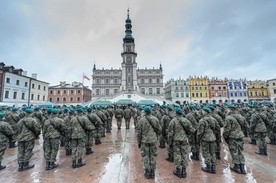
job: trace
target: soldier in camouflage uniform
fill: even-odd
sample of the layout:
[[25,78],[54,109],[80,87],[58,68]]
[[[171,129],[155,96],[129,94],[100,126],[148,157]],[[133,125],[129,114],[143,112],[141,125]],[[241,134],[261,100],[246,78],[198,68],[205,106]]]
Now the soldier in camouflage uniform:
[[72,156],[72,167],[74,168],[78,168],[85,165],[86,163],[85,164],[82,160],[84,153],[85,143],[86,135],[86,131],[91,131],[93,130],[93,126],[92,125],[84,114],[83,115],[84,111],[82,108],[78,108],[77,111],[78,111],[78,115],[72,118],[71,121],[72,125],[71,136]]
[[10,124],[4,121],[5,114],[1,112],[0,115],[0,171],[6,168],[7,167],[2,165],[3,156],[7,147],[9,146],[9,140],[13,138],[14,132]]
[[32,155],[32,153],[35,143],[35,139],[37,139],[40,134],[41,128],[40,130],[40,125],[36,120],[31,117],[32,112],[34,111],[31,109],[26,109],[25,112],[26,112],[25,117],[20,120],[17,124],[17,133],[16,133],[18,144],[18,157],[17,155],[19,167],[17,171],[24,171],[30,169],[34,167],[34,165],[29,165],[29,161]]
[[103,123],[101,119],[98,115],[95,114],[97,113],[92,113],[92,109],[91,107],[91,111],[90,113],[90,108],[87,115],[87,117],[91,123],[95,126],[94,136],[95,140],[95,144],[97,145],[101,144],[101,132],[103,127]]
[[112,120],[110,114],[107,110],[107,107],[106,107],[101,111],[105,114],[106,118],[106,133],[111,133]]
[[273,121],[275,117],[274,116],[274,111],[273,113],[272,108],[273,106],[271,104],[267,103],[263,103],[263,110],[262,114],[265,115],[267,120],[265,121],[266,123],[267,128],[268,132],[268,136],[270,140],[270,144],[275,145],[276,145],[276,136],[274,131],[273,130],[273,123],[274,123]]
[[[95,135],[95,131],[96,129],[94,124],[94,120],[91,118],[92,114],[92,108],[88,107],[87,110],[87,118],[91,124],[92,126],[92,130],[90,131],[86,131],[86,140],[85,144],[86,150],[86,155],[92,154],[93,153],[92,149],[94,137]],[[97,115],[93,114],[94,115],[96,116]]]
[[205,160],[206,167],[202,168],[203,171],[210,173],[216,173],[216,138],[214,133],[212,130],[210,122],[213,120],[208,117],[208,114],[211,112],[209,108],[204,107],[202,110],[202,115],[204,116],[200,119],[199,123],[199,127],[197,133],[197,137],[200,142],[201,142],[202,150],[202,154]]
[[130,121],[132,114],[132,112],[130,108],[128,106],[124,111],[124,117],[126,129],[129,129],[130,127]]
[[212,130],[215,132],[216,140],[216,147],[217,145],[216,153],[216,157],[217,159],[221,159],[220,154],[221,149],[220,145],[221,141],[221,132],[220,127],[221,129],[224,125],[223,119],[218,115],[216,111],[216,107],[214,105],[210,105],[209,108],[211,111],[210,116],[212,116],[218,123],[216,124],[219,124],[219,128],[218,125],[216,130]]
[[231,169],[231,170],[236,172],[240,174],[246,174],[245,167],[244,169],[245,159],[243,153],[243,146],[244,142],[243,139],[245,136],[242,129],[244,129],[248,128],[248,125],[244,117],[237,112],[235,106],[231,105],[228,106],[228,111],[227,116],[225,120],[226,123],[224,129],[223,136],[227,144],[228,144],[230,153],[232,157],[232,161],[234,165]]
[[[252,125],[250,124],[251,122],[251,116],[252,116],[254,112],[253,113],[253,109],[251,109],[252,106],[249,107],[251,108],[247,107],[247,111],[245,115],[246,120],[249,125]],[[254,136],[253,131],[251,131],[251,128],[249,128],[248,133],[251,140],[250,144],[255,145],[256,145],[256,140]]]
[[138,147],[141,148],[141,153],[143,160],[144,176],[148,179],[153,179],[155,176],[156,163],[155,159],[157,155],[157,149],[156,144],[157,146],[158,135],[160,135],[161,131],[161,126],[160,128],[159,122],[157,118],[151,115],[151,110],[152,110],[150,106],[146,106],[144,107],[145,115],[139,121],[137,125],[137,135]]
[[136,128],[138,120],[137,108],[136,107],[132,107],[131,109],[133,118],[134,126]]
[[107,108],[107,110],[110,116],[110,118],[107,125],[107,132],[110,133],[112,129],[112,126],[113,114],[114,116],[112,106],[111,106]]
[[255,105],[249,106],[254,109],[254,112],[251,117],[250,124],[250,129],[253,133],[254,137],[256,140],[257,146],[259,147],[259,151],[255,153],[257,154],[267,156],[267,142],[266,144],[267,129],[266,125],[264,121],[265,116],[261,116],[260,111],[260,110],[259,106]]
[[64,134],[68,133],[66,128],[65,125],[64,120],[58,117],[60,110],[56,109],[53,109],[52,112],[53,117],[46,120],[43,126],[43,134],[44,144],[43,142],[44,150],[44,157],[46,161],[46,170],[50,170],[55,168],[58,167],[58,164],[55,164],[56,160],[57,153],[58,153],[60,137]]
[[176,166],[176,170],[172,173],[177,176],[181,178],[185,178],[186,176],[186,168],[188,164],[188,158],[189,150],[188,152],[189,147],[188,136],[194,133],[195,131],[190,121],[182,116],[183,112],[181,108],[176,108],[176,115],[172,120],[169,125],[168,132],[168,143],[169,147],[172,143],[173,144],[174,152],[174,162]]
[[194,129],[196,130],[195,133],[191,134],[189,137],[189,142],[191,146],[191,150],[192,154],[191,159],[195,160],[199,160],[200,144],[200,143],[197,138],[197,132],[196,132],[198,128],[198,122],[199,120],[195,110],[197,108],[193,105],[189,105],[189,108],[190,112],[185,116],[191,123]]
[[106,116],[102,111],[100,106],[98,106],[96,111],[95,112],[96,115],[100,118],[102,122],[101,133],[101,137],[105,137],[105,134],[107,122],[107,118]]
[[124,113],[122,109],[118,107],[115,111],[115,117],[117,122],[117,126],[118,130],[121,130],[121,127],[123,115]]
[[73,109],[69,109],[69,113],[66,117],[65,115],[64,122],[66,129],[67,127],[67,132],[69,132],[65,134],[65,140],[64,145],[65,143],[66,156],[68,156],[72,155],[71,139],[70,133],[71,135],[72,131],[72,125],[71,120],[74,116],[75,112]]
[[[16,132],[16,126],[17,122],[22,118],[20,118],[18,112],[17,114],[18,108],[14,107],[12,108],[12,112],[9,116],[9,120],[8,121],[11,126],[12,127],[14,132]],[[16,143],[16,136],[14,135],[12,139],[11,137],[9,144],[9,148],[13,148],[17,147],[15,143]]]
[[33,112],[31,116],[36,120],[37,120],[38,123],[41,127],[42,129],[43,125],[43,121],[44,121],[43,117],[42,112],[41,112],[39,107],[36,107],[34,110],[34,114]]

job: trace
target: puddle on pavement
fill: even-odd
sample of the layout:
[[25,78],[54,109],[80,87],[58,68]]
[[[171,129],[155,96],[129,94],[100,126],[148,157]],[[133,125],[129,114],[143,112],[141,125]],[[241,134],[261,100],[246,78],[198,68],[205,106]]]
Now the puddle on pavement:
[[246,169],[247,172],[246,177],[246,181],[249,183],[257,183],[257,182],[254,176],[253,175],[251,168],[250,171]]
[[109,156],[109,162],[105,165],[105,169],[103,174],[99,181],[100,183],[104,183],[108,182],[110,183],[115,182],[119,182],[121,169],[122,158],[122,154],[118,153],[117,154],[113,154]]

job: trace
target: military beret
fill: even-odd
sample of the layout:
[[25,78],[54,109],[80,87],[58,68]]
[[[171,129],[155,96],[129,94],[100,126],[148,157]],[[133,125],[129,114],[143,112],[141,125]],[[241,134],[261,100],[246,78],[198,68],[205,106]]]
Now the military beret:
[[211,111],[209,108],[205,107],[204,107],[201,109],[208,113],[212,112]]
[[53,112],[51,111],[55,109],[51,108],[48,108],[47,111],[48,114],[51,114]]
[[60,110],[58,109],[54,109],[50,112],[52,112],[52,114],[59,114]]
[[189,109],[192,110],[194,110],[196,107],[193,105],[189,105]]
[[25,109],[25,112],[31,114],[29,113],[33,113],[33,109],[29,108]]
[[167,106],[167,107],[169,111],[173,111],[173,107],[171,106]]
[[12,111],[18,111],[18,108],[14,107],[13,106]]
[[35,111],[39,111],[41,109],[39,107],[35,107],[34,110]]
[[215,107],[211,105],[207,107],[209,108],[209,109],[213,111],[215,110]]
[[69,112],[69,110],[66,106],[63,110],[64,114],[65,113]]
[[231,105],[226,106],[230,109],[236,109],[236,107],[235,106],[230,104]]
[[7,115],[4,113],[0,113],[0,117],[1,119],[5,117]]
[[83,108],[79,108],[78,107],[77,112],[81,113],[85,111],[84,110]]
[[90,107],[88,107],[87,110],[87,112],[92,112],[92,108]]
[[74,112],[74,109],[70,109],[69,112],[70,114],[74,114],[75,110]]
[[176,111],[175,109],[176,113],[176,114],[181,115],[183,114],[183,110],[179,107],[176,107]]
[[145,113],[149,114],[150,112],[151,114],[152,108],[149,106],[145,106],[144,109]]

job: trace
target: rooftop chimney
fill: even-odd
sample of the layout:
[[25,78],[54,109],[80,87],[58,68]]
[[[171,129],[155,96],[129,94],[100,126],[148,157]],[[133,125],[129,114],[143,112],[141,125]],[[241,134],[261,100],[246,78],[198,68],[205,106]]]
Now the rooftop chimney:
[[37,74],[35,73],[33,73],[31,77],[34,79],[37,79]]

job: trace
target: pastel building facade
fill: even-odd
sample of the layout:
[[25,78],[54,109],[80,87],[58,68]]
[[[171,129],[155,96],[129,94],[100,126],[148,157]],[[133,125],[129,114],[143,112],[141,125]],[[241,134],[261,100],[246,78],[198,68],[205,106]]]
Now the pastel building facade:
[[256,81],[249,81],[247,82],[248,88],[248,96],[249,102],[252,101],[262,101],[269,100],[268,90],[267,83],[264,81],[258,80],[254,80]]
[[202,77],[193,76],[195,77],[189,77],[189,84],[190,94],[191,102],[200,103],[209,103],[210,101],[209,83],[209,78],[206,76]]
[[228,101],[229,100],[228,98],[227,81],[226,79],[223,80],[215,78],[212,78],[209,83],[210,87],[210,95],[212,103],[223,103]]
[[247,79],[229,79],[227,85],[228,83],[228,94],[229,102],[238,102],[236,103],[248,102],[247,82],[246,80]]
[[185,80],[180,78],[175,80],[174,79],[170,79],[170,80],[166,82],[164,90],[165,94],[165,99],[175,102],[179,102],[181,104],[185,103],[189,103],[190,101],[190,95],[189,84],[189,80]]

